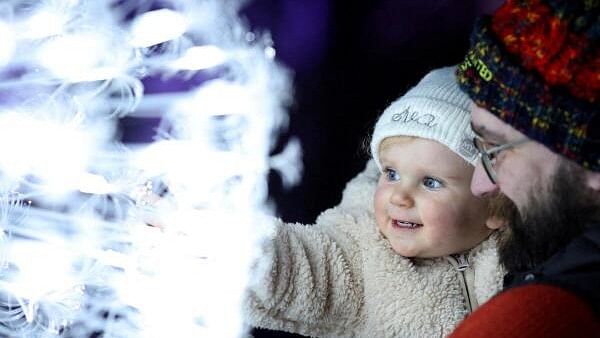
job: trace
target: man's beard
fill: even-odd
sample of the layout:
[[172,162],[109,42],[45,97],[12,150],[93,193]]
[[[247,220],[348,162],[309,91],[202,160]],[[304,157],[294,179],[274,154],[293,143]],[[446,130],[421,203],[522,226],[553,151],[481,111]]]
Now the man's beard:
[[583,170],[567,161],[563,160],[552,177],[549,186],[544,187],[539,183],[533,186],[529,194],[527,204],[522,207],[520,211],[512,201],[502,194],[494,198],[490,204],[492,216],[505,220],[507,224],[502,236],[499,249],[500,261],[509,272],[524,271],[534,268],[545,261],[562,248],[575,237],[583,232],[587,226],[599,219],[600,207],[598,196],[585,185]]

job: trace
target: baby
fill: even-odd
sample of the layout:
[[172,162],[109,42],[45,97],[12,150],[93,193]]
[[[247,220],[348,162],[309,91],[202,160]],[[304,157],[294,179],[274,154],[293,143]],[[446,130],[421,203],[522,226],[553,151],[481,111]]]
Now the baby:
[[432,71],[413,88],[386,109],[376,124],[371,141],[372,158],[364,172],[348,183],[339,205],[322,213],[313,226],[277,222],[275,235],[266,246],[264,258],[256,268],[257,275],[248,292],[245,307],[248,323],[253,326],[320,337],[437,337],[447,335],[465,316],[501,289],[503,275],[496,252],[497,236],[494,232],[500,225],[488,221],[487,202],[470,194],[470,182],[477,156],[470,125],[469,98],[459,90],[454,77],[454,66]]

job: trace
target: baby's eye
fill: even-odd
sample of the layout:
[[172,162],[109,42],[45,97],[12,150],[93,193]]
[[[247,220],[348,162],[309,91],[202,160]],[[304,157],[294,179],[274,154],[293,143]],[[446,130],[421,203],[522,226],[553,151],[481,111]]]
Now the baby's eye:
[[393,169],[389,168],[386,168],[385,170],[385,174],[388,181],[396,181],[400,179],[400,176],[398,172]]
[[434,178],[428,177],[427,177],[423,179],[423,185],[429,189],[433,189],[433,190],[442,188],[443,187],[443,183],[439,180]]

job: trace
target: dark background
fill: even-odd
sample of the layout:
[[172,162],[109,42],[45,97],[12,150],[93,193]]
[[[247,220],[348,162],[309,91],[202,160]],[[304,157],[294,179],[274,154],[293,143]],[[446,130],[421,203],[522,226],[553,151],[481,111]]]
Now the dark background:
[[[475,17],[483,13],[491,13],[503,1],[497,0],[382,0],[358,1],[306,0],[254,0],[248,4],[243,13],[254,30],[267,30],[271,32],[277,52],[277,59],[294,71],[295,102],[290,109],[290,126],[280,137],[280,147],[291,137],[298,137],[302,143],[304,171],[302,183],[290,189],[283,189],[279,176],[272,174],[269,181],[270,195],[276,205],[277,214],[285,221],[312,224],[320,212],[339,203],[345,183],[363,169],[368,156],[362,149],[379,114],[393,101],[413,85],[430,70],[460,62],[468,46],[469,35]],[[300,337],[295,335],[272,331],[255,329],[253,333],[254,337]]]
[[302,182],[291,189],[283,189],[279,177],[274,174],[270,180],[271,195],[277,206],[277,212],[285,221],[311,223],[319,213],[338,202],[345,183],[363,168],[368,155],[361,151],[361,144],[368,141],[368,135],[381,112],[394,100],[412,86],[430,70],[460,62],[465,54],[473,21],[478,14],[492,12],[502,1],[495,0],[374,0],[357,2],[324,0],[253,0],[248,3],[242,14],[255,31],[270,31],[274,40],[278,60],[292,70],[294,75],[294,103],[290,109],[290,126],[281,136],[279,150],[289,137],[300,138],[303,148],[304,173]]

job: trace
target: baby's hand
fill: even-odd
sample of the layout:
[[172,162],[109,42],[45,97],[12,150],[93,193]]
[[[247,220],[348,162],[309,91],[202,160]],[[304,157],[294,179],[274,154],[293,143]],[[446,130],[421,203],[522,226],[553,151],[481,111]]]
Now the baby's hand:
[[166,223],[163,216],[170,211],[174,210],[175,204],[168,196],[165,191],[161,191],[162,196],[156,192],[154,188],[155,185],[152,180],[147,180],[144,184],[136,187],[131,194],[137,209],[138,215],[141,220],[148,225],[162,229],[164,229]]

